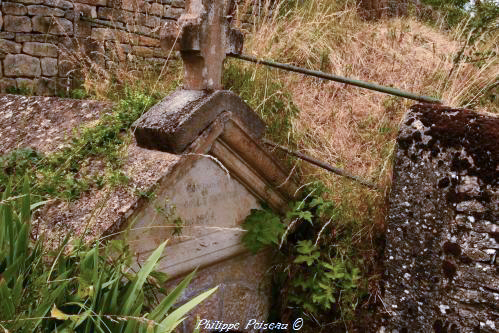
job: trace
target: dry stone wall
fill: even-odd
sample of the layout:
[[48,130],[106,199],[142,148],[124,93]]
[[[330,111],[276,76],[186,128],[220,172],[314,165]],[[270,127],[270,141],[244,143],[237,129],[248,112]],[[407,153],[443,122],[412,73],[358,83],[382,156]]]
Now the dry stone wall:
[[[128,31],[159,35],[160,26],[168,20],[178,18],[184,10],[186,0],[16,0],[0,1],[0,92],[28,90],[36,95],[56,95],[67,92],[78,84],[80,76],[78,70],[82,65],[91,66],[93,62],[105,69],[109,69],[118,61],[143,60],[148,64],[156,64],[163,65],[169,53],[161,49],[159,39],[124,32]],[[242,21],[237,21],[239,27],[249,30],[255,14],[259,12],[253,10],[256,1],[235,0],[234,12],[243,11],[241,15]],[[81,19],[82,15],[117,27],[117,29],[89,22]]]
[[75,1],[59,0],[12,0],[0,2],[0,91],[5,92],[9,87],[15,89],[30,88],[35,94],[46,95],[53,95],[70,88],[77,77],[75,69],[83,62],[94,61],[104,66],[110,50],[118,46],[124,55],[132,54],[151,62],[163,62],[167,55],[159,46],[158,39],[129,34],[110,28],[99,26],[80,19],[82,15],[110,23],[120,28],[147,33],[154,33],[169,18],[176,18],[180,16],[185,5],[184,0],[79,0]]

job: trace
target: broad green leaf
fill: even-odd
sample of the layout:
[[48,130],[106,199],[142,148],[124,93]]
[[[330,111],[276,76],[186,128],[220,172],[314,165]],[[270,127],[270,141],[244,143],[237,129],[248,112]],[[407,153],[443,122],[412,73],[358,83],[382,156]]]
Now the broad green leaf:
[[178,324],[182,322],[185,318],[183,318],[188,312],[207,298],[217,290],[219,286],[217,286],[197,296],[180,307],[165,318],[161,323],[160,333],[170,333]]
[[167,241],[165,241],[156,249],[146,261],[144,265],[141,269],[137,274],[136,279],[129,287],[124,297],[125,302],[123,306],[122,314],[127,314],[131,311],[132,306],[136,300],[138,294],[146,280],[148,276],[154,268],[159,259],[163,252],[166,245]]
[[196,270],[191,273],[178,284],[173,291],[168,294],[162,301],[147,317],[147,318],[155,321],[159,321],[163,319],[163,318],[171,307],[180,296],[185,289],[189,284],[196,272]]

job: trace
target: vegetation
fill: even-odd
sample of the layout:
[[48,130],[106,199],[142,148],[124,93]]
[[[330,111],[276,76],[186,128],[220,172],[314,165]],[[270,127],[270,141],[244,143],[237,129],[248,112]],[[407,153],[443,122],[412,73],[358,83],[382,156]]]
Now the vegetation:
[[30,241],[31,222],[31,211],[45,202],[32,203],[29,191],[29,183],[26,177],[21,195],[12,196],[9,185],[2,194],[0,205],[0,299],[0,327],[5,332],[171,332],[190,310],[212,294],[217,288],[206,291],[172,312],[172,306],[193,277],[194,272],[186,277],[173,291],[160,301],[157,296],[166,291],[159,286],[166,280],[166,276],[153,270],[165,248],[166,242],[160,245],[145,262],[138,272],[134,273],[130,266],[133,257],[123,241],[111,241],[104,245],[97,242],[91,245],[86,245],[76,241],[69,243],[67,238],[55,252],[43,248],[43,239],[39,238],[34,242]]
[[[405,112],[413,102],[345,85],[228,59],[225,66],[224,84],[243,98],[268,124],[267,137],[331,164],[339,166],[380,185],[385,192],[374,191],[289,158],[300,183],[309,183],[299,201],[291,203],[289,212],[282,217],[266,208],[253,211],[244,224],[247,232],[243,239],[252,252],[270,244],[278,254],[278,264],[273,268],[276,294],[275,316],[283,320],[304,316],[307,320],[303,329],[314,331],[348,330],[360,322],[358,318],[369,315],[379,299],[379,256],[382,251],[386,194],[389,190],[392,158],[398,126]],[[279,1],[276,9],[266,4],[262,15],[254,17],[256,25],[246,38],[244,52],[255,56],[377,83],[440,98],[449,106],[474,108],[479,111],[498,112],[499,34],[497,27],[498,7],[492,1],[482,1],[470,10],[464,10],[468,1],[426,0],[429,4],[440,8],[441,15],[433,15],[422,20],[420,15],[363,22],[358,16],[353,2],[336,0]],[[62,150],[46,156],[31,150],[18,150],[0,158],[0,191],[21,195],[25,179],[31,185],[33,193],[43,198],[59,197],[72,200],[90,187],[125,183],[127,179],[120,169],[129,135],[129,124],[161,97],[177,86],[181,76],[180,63],[145,71],[139,63],[126,60],[117,47],[111,60],[114,66],[104,67],[85,56],[70,53],[69,58],[84,65],[81,71],[83,88],[70,93],[75,97],[87,97],[115,101],[117,106],[94,126],[79,129]],[[24,266],[22,286],[32,285],[33,293],[56,293],[57,288],[76,291],[72,294],[61,293],[43,309],[54,308],[55,317],[41,320],[47,329],[76,325],[91,308],[78,329],[101,322],[119,326],[125,321],[120,318],[140,318],[151,309],[149,293],[144,294],[143,311],[111,316],[111,311],[89,307],[99,294],[111,292],[107,286],[116,285],[124,292],[133,281],[126,273],[114,281],[117,271],[103,265],[112,249],[123,245],[111,244],[87,248],[74,243],[68,257],[58,256],[62,251],[44,255]],[[81,277],[80,267],[90,262],[110,283],[96,294],[97,286],[105,284],[104,280],[89,282],[92,277]],[[84,171],[96,159],[102,159],[106,166],[105,175]],[[14,313],[31,318],[36,313],[26,304],[15,309]],[[39,281],[68,280],[64,286],[37,282],[35,270],[42,276]],[[7,285],[11,293],[18,293],[19,286],[11,277]],[[24,199],[9,199],[4,195],[3,208]],[[40,268],[46,260],[54,269],[48,272]],[[32,245],[25,253],[38,253],[38,245]],[[147,326],[148,319],[136,319],[135,324]],[[251,0],[242,3],[242,8],[249,8]],[[116,266],[125,265],[118,256]],[[234,21],[241,24],[241,16]]]
[[[93,186],[99,187],[108,184],[114,185],[126,183],[127,177],[120,169],[123,162],[123,149],[130,140],[129,127],[144,112],[159,100],[160,95],[146,90],[139,90],[140,87],[131,88],[125,87],[121,98],[111,112],[102,115],[98,123],[91,126],[75,129],[73,135],[66,143],[62,149],[46,155],[31,149],[21,149],[12,151],[6,155],[0,157],[0,190],[4,191],[10,180],[13,184],[13,193],[18,193],[23,179],[28,178],[34,194],[47,198],[59,198],[70,200],[78,198],[80,194]],[[105,166],[105,171],[92,172],[84,167],[99,158]]]
[[[281,120],[286,119],[288,125],[273,130],[266,136],[333,165],[337,165],[382,186],[385,193],[370,190],[306,164],[292,161],[297,166],[300,182],[316,184],[319,179],[328,190],[323,192],[323,186],[313,186],[304,191],[301,200],[291,204],[290,213],[280,217],[267,209],[252,212],[244,225],[248,231],[244,241],[253,251],[264,245],[271,245],[283,255],[274,270],[279,306],[274,314],[283,319],[303,316],[308,319],[303,328],[314,331],[348,330],[364,321],[359,319],[369,316],[378,301],[380,269],[378,265],[383,243],[384,217],[386,209],[385,194],[389,191],[391,163],[398,125],[404,113],[413,102],[357,88],[251,64],[230,61],[225,69],[239,74],[225,74],[241,80],[226,81],[226,86],[241,94],[264,118],[267,111],[263,107],[271,94],[257,95],[278,85],[279,96],[290,96],[290,103],[300,112],[289,112],[283,108],[273,108],[274,118]],[[255,18],[256,25],[245,40],[245,54],[377,83],[443,99],[446,104],[457,107],[471,107],[480,111],[499,112],[497,97],[499,32],[497,28],[497,15],[460,16],[461,20],[450,26],[447,16],[435,16],[430,25],[415,16],[368,21],[361,21],[352,2],[307,0],[285,2],[277,8]],[[330,204],[322,217],[313,205],[315,199]],[[247,96],[259,96],[254,103]]]
[[355,307],[366,292],[366,286],[360,282],[360,266],[362,262],[356,250],[351,247],[352,239],[347,230],[339,230],[337,224],[332,221],[343,219],[342,208],[335,203],[324,199],[323,194],[328,190],[320,183],[309,184],[304,192],[308,194],[300,201],[290,203],[289,209],[285,216],[281,217],[269,209],[253,210],[242,225],[247,232],[242,239],[245,244],[254,254],[263,247],[272,244],[279,254],[279,263],[275,270],[274,280],[280,290],[279,317],[292,318],[302,317],[304,313],[322,322],[327,317],[336,317],[345,320],[353,319]]

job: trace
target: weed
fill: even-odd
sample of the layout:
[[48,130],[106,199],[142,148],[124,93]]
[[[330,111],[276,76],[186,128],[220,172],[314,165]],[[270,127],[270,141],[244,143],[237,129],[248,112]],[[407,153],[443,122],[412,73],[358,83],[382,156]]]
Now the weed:
[[[0,189],[5,188],[9,178],[13,178],[13,191],[17,192],[23,178],[28,177],[34,193],[43,197],[57,197],[68,200],[73,200],[79,197],[81,193],[93,186],[102,187],[105,183],[113,186],[122,185],[128,182],[127,177],[120,168],[123,160],[122,155],[123,148],[128,142],[128,136],[127,132],[133,122],[159,99],[159,95],[144,91],[125,88],[123,97],[110,113],[104,114],[94,126],[81,128],[74,131],[74,135],[62,149],[46,155],[27,149],[15,150],[0,158],[0,167],[3,171],[0,175]],[[103,160],[106,170],[101,174],[96,174],[89,171],[84,166],[97,159]]]
[[[282,312],[278,315],[285,318],[290,316],[290,308],[296,317],[311,317],[325,319],[329,322],[351,319],[358,303],[365,293],[364,280],[360,267],[362,261],[351,245],[351,236],[356,228],[355,224],[347,225],[339,222],[344,217],[343,208],[325,197],[327,190],[323,184],[317,182],[309,186],[303,199],[290,204],[289,211],[282,217],[265,208],[252,211],[243,224],[243,228],[247,231],[243,237],[243,242],[253,253],[270,244],[282,254],[276,267],[274,279],[278,284],[277,288],[282,291],[280,297],[283,304],[279,304]],[[312,322],[308,322],[309,327],[313,326]]]
[[150,256],[136,274],[129,268],[133,258],[124,241],[111,241],[104,245],[97,242],[91,245],[85,245],[77,241],[72,244],[68,244],[68,237],[55,252],[44,249],[42,237],[33,243],[30,242],[31,212],[44,202],[32,203],[28,179],[25,178],[21,195],[12,198],[9,185],[4,189],[0,203],[0,295],[2,299],[0,303],[0,327],[7,332],[63,332],[172,332],[190,310],[212,294],[217,288],[206,291],[175,310],[171,311],[173,305],[194,276],[194,272],[190,274],[169,294],[159,303],[152,294],[162,291],[159,285],[165,282],[166,276],[153,270],[164,250],[166,242],[160,245]]

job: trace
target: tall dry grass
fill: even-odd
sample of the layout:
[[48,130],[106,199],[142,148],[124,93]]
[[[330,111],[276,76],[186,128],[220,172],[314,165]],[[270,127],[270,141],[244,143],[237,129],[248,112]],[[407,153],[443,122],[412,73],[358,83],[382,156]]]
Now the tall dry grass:
[[[255,27],[247,36],[244,53],[264,58],[389,86],[420,94],[441,98],[449,106],[475,107],[480,110],[499,111],[496,104],[480,102],[483,95],[497,81],[499,66],[497,57],[491,57],[480,66],[467,62],[454,63],[455,57],[465,44],[468,51],[492,50],[499,54],[499,33],[491,34],[470,44],[467,26],[468,22],[464,22],[452,31],[445,32],[436,25],[432,27],[412,17],[393,18],[376,21],[364,21],[360,19],[354,1],[310,0],[290,3],[281,2],[275,7],[263,5],[264,15],[254,17]],[[321,179],[332,189],[332,197],[345,208],[343,218],[357,225],[352,238],[354,245],[363,244],[367,260],[374,262],[376,230],[383,230],[385,207],[385,195],[389,188],[393,152],[399,123],[405,111],[417,102],[338,83],[248,64],[240,64],[241,67],[251,67],[255,72],[266,71],[275,79],[282,81],[301,111],[292,124],[292,136],[300,151],[333,165],[343,167],[353,173],[380,184],[385,188],[385,194],[369,190],[306,164],[302,164],[305,181]]]
[[[110,30],[114,39],[106,40],[96,40],[77,38],[72,38],[70,43],[66,46],[60,45],[60,51],[63,55],[63,65],[70,69],[69,75],[76,79],[77,85],[81,84],[86,93],[95,99],[117,101],[122,96],[125,89],[137,89],[147,93],[165,96],[180,84],[183,75],[181,59],[173,50],[171,52],[165,51],[166,59],[156,58],[146,59],[134,53],[133,46],[138,45],[138,36],[121,29]],[[130,31],[136,31],[131,27],[125,27]]]
[[[303,5],[298,5],[283,13],[279,6],[270,13],[259,17],[259,22],[246,40],[245,53],[269,59],[394,87],[420,94],[440,97],[449,106],[474,106],[485,89],[496,81],[499,71],[498,58],[491,58],[481,67],[462,62],[455,66],[453,59],[467,38],[465,34],[466,22],[450,33],[445,33],[408,17],[369,22],[359,19],[354,2],[346,2],[340,10],[337,1],[327,0],[309,0]],[[272,70],[292,93],[294,101],[301,110],[299,117],[295,120],[293,129],[300,138],[300,147],[306,152],[333,164],[343,165],[355,173],[379,182],[385,181],[387,172],[386,161],[390,154],[401,116],[406,109],[415,102],[351,86],[276,70]],[[499,33],[467,48],[498,50]],[[481,109],[494,107],[485,105]]]

